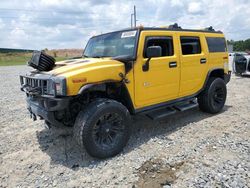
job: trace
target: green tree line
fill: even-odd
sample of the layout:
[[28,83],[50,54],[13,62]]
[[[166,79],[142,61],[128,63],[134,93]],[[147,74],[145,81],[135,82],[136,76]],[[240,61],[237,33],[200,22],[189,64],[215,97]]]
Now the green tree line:
[[228,41],[228,45],[229,44],[233,45],[233,50],[236,51],[250,51],[250,37],[249,39],[236,41],[232,40]]

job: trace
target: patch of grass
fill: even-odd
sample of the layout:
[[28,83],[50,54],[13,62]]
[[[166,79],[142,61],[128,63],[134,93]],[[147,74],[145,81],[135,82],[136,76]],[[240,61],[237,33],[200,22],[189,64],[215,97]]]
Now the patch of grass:
[[[27,63],[30,59],[32,55],[32,53],[0,53],[0,66],[4,66],[21,65],[26,65]],[[58,57],[57,56],[56,61],[61,61],[67,59],[66,57]]]
[[0,53],[0,66],[17,65],[25,65],[27,61],[31,58],[32,53]]
[[68,59],[68,57],[56,57],[56,59],[55,57],[56,61],[62,61]]

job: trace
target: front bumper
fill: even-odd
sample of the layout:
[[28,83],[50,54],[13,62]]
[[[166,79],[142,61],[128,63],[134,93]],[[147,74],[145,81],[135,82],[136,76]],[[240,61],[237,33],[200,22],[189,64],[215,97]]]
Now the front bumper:
[[51,124],[57,126],[61,126],[64,124],[56,118],[56,112],[62,111],[66,109],[68,106],[70,98],[55,98],[35,97],[27,97],[26,102],[27,100],[27,107],[33,118],[34,119],[36,119],[37,116],[45,120]]
[[230,81],[231,77],[231,71],[228,71],[228,74],[224,74],[224,80],[226,84]]

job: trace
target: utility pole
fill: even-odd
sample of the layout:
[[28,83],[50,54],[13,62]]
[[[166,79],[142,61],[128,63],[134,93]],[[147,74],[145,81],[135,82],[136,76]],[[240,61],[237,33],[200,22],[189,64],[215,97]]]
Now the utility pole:
[[135,13],[131,14],[131,28],[133,28],[133,17],[134,19],[134,27],[136,27],[136,21],[137,23],[136,14],[136,7],[134,4],[134,12]]
[[136,6],[134,4],[134,25],[136,28],[136,20],[137,22],[136,17]]
[[134,14],[131,14],[131,28],[133,28],[133,18]]

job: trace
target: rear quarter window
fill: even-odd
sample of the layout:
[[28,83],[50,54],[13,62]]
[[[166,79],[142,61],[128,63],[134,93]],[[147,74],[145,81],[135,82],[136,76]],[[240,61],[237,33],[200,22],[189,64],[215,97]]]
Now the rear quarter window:
[[221,37],[206,37],[207,44],[208,46],[209,52],[226,52],[227,50],[225,38]]

